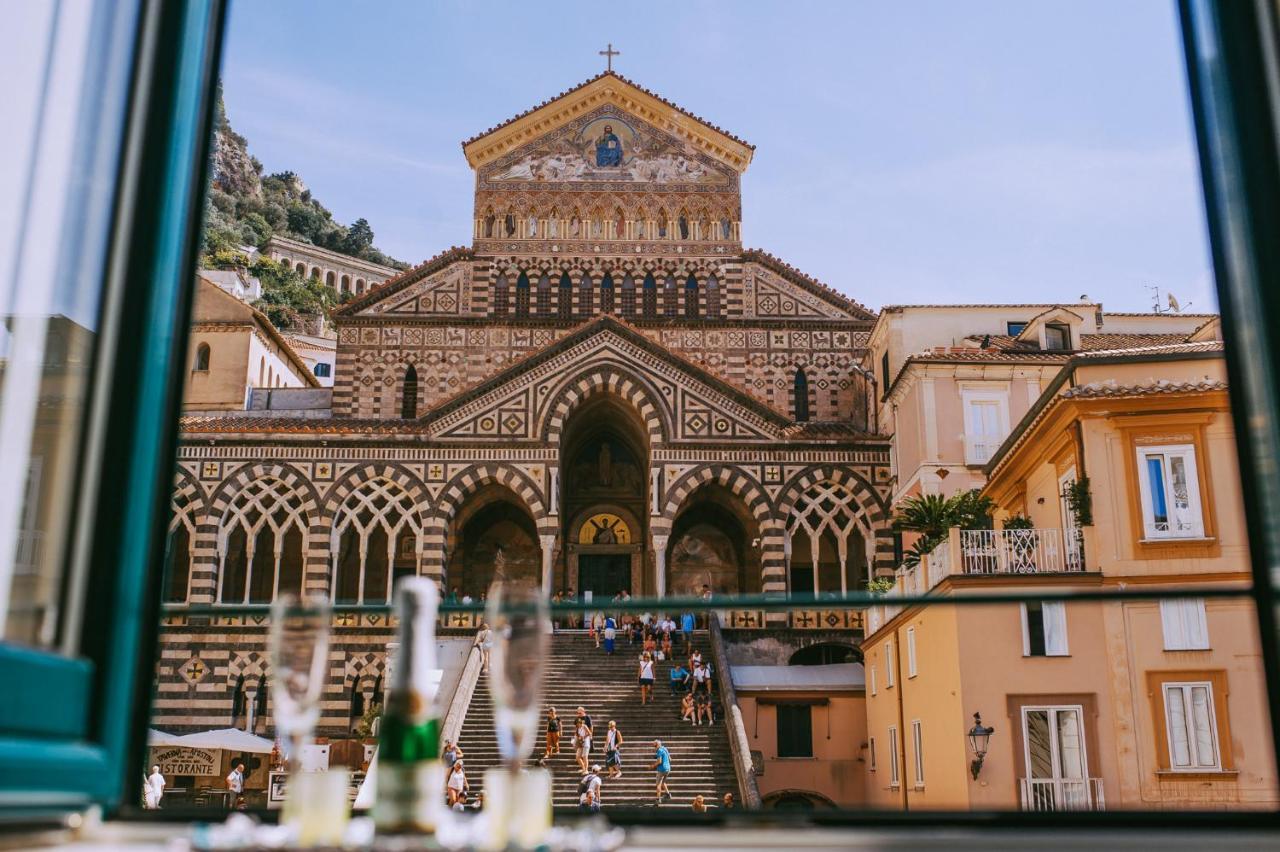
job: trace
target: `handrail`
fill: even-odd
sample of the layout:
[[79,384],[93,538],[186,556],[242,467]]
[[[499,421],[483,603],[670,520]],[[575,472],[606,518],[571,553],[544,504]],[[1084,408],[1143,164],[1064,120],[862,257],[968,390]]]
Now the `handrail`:
[[459,680],[442,725],[440,742],[442,748],[445,741],[457,743],[481,672],[481,655],[480,648],[473,644]]
[[732,681],[731,670],[724,644],[718,617],[713,614],[708,620],[708,630],[711,652],[716,662],[714,673],[725,708],[725,723],[739,787],[739,795],[743,809],[758,810],[763,806],[751,758],[750,745]]

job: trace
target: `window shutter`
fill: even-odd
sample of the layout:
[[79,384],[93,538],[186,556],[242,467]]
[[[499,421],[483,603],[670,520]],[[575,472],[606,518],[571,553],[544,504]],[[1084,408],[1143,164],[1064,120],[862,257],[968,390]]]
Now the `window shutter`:
[[1161,600],[1160,605],[1163,637],[1165,650],[1206,650],[1210,648],[1204,599],[1193,599]]

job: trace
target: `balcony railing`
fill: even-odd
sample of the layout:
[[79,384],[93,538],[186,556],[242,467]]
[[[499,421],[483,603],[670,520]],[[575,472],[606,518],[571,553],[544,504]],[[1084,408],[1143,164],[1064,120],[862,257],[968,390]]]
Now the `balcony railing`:
[[1074,567],[1069,566],[1062,531],[1055,529],[1016,529],[1012,530],[962,530],[959,536],[964,574],[1013,574],[1056,573],[1082,569],[1080,560],[1076,558]]
[[1036,779],[1020,778],[1022,810],[1031,811],[1100,811],[1105,809],[1103,781],[1099,778],[1069,779]]

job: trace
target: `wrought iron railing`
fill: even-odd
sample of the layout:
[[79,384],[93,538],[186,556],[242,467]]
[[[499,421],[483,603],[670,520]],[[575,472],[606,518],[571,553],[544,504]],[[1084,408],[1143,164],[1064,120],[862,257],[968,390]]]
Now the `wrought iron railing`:
[[1101,778],[1064,779],[1046,779],[1020,778],[1022,810],[1031,811],[1100,811],[1105,809],[1104,790]]

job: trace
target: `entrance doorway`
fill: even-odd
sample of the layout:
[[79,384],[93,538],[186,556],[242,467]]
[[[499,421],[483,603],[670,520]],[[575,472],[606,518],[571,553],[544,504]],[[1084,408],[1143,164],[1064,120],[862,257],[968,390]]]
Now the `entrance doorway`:
[[631,555],[626,553],[610,554],[595,554],[581,553],[578,557],[578,566],[579,570],[578,587],[580,593],[591,592],[593,601],[609,600],[622,591],[631,591]]

